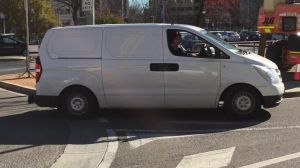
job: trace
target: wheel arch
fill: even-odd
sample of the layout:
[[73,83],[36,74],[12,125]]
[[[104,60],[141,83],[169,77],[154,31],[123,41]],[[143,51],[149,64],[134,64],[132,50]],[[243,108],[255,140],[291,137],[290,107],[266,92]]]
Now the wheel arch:
[[97,97],[93,91],[87,87],[86,86],[75,84],[77,85],[71,85],[66,87],[61,91],[59,95],[59,99],[61,99],[66,92],[72,90],[77,90],[75,89],[81,90],[85,90],[91,93],[91,94],[96,101],[98,107],[99,107],[99,103]]
[[256,91],[259,96],[261,99],[262,100],[263,100],[263,96],[259,90],[257,88],[250,84],[244,83],[235,83],[237,84],[233,84],[227,87],[223,90],[218,102],[223,101],[226,94],[230,92],[228,91],[230,91],[236,88],[250,88]]

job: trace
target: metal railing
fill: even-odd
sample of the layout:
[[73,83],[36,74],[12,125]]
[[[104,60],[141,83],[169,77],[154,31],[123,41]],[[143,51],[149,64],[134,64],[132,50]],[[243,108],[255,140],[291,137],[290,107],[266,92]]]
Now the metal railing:
[[[251,48],[253,53],[257,53],[255,52],[258,51],[260,41],[240,41],[238,42],[229,42],[230,44],[237,45],[238,48],[242,47],[246,47]],[[275,41],[276,40],[269,40],[271,41],[267,41],[266,44],[266,48]]]

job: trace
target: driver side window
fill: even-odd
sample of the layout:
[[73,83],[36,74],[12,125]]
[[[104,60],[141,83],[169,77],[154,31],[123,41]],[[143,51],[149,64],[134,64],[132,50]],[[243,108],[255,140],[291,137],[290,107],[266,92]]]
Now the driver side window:
[[217,55],[216,51],[220,51],[218,49],[200,37],[192,33],[186,31],[174,29],[168,29],[167,32],[168,46],[171,53],[176,56],[190,57],[209,58],[215,58]]

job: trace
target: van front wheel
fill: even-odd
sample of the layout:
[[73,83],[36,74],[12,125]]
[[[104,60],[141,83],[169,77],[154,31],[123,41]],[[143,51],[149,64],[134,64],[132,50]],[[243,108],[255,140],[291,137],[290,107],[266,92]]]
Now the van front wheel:
[[89,91],[85,90],[84,89],[80,91],[76,89],[77,90],[69,90],[64,93],[60,101],[60,111],[64,112],[67,115],[72,118],[78,119],[82,119],[86,118],[92,114],[92,113],[96,108],[96,101],[94,97]]
[[228,92],[225,97],[224,102],[224,106],[227,113],[234,116],[234,117],[241,118],[251,118],[261,110],[261,100],[259,95],[256,90],[255,90],[251,88],[236,88],[238,89],[233,89]]

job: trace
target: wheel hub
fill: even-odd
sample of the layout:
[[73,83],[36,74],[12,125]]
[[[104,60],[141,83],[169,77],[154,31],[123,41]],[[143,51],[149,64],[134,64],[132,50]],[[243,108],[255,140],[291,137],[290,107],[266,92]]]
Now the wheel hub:
[[236,106],[238,109],[242,111],[246,111],[250,109],[252,105],[252,101],[251,101],[250,97],[249,97],[245,95],[242,95],[236,98]]
[[86,104],[85,103],[84,99],[82,97],[76,96],[77,97],[73,97],[70,102],[71,108],[75,111],[79,111],[83,110]]

